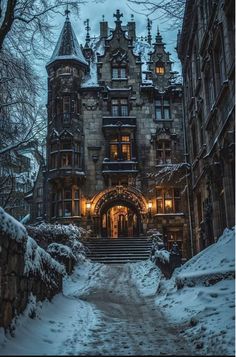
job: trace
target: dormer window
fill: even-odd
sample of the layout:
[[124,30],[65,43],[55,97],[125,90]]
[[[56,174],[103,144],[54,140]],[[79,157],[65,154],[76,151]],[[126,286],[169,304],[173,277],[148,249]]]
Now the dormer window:
[[127,79],[127,75],[126,66],[112,66],[112,79]]
[[165,73],[165,67],[163,62],[157,62],[155,68],[155,73],[158,75],[164,75]]

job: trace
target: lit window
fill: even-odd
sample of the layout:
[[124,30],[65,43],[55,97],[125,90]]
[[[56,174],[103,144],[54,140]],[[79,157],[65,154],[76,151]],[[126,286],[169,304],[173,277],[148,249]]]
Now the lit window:
[[157,62],[156,65],[155,69],[155,73],[158,75],[164,75],[165,73],[165,68],[164,63],[160,62]]
[[180,193],[179,189],[176,189],[172,188],[168,189],[158,188],[156,192],[157,198],[157,213],[161,214],[166,213],[175,213],[180,211]]
[[113,137],[110,142],[110,159],[113,160],[131,160],[131,148],[130,137],[127,135],[123,135],[121,136]]

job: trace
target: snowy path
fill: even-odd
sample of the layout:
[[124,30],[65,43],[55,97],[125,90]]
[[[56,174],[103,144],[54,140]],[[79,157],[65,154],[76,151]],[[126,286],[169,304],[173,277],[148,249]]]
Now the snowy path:
[[44,302],[38,319],[21,318],[18,324],[15,338],[9,337],[5,345],[1,350],[0,354],[5,355],[10,354],[15,355],[19,354],[28,355],[32,354],[47,355],[158,355],[166,354],[173,355],[192,355],[191,347],[179,335],[177,327],[171,326],[162,314],[154,304],[154,296],[151,292],[145,296],[138,290],[134,278],[134,269],[132,264],[119,265],[115,266],[86,263],[76,269],[75,273],[65,281],[64,294],[60,294],[54,298],[52,303]]

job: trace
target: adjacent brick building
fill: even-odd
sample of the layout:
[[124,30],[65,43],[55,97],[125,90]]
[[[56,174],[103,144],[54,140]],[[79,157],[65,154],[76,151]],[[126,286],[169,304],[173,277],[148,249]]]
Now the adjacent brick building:
[[184,92],[186,137],[188,146],[189,161],[192,165],[192,172],[190,185],[194,230],[195,251],[199,251],[215,241],[221,234],[225,227],[232,227],[235,223],[235,159],[234,154],[235,130],[234,119],[235,111],[234,82],[235,70],[235,55],[234,51],[235,37],[235,6],[233,0],[196,0],[186,2],[186,7],[182,31],[179,35],[178,46],[178,54],[182,63],[184,82]]

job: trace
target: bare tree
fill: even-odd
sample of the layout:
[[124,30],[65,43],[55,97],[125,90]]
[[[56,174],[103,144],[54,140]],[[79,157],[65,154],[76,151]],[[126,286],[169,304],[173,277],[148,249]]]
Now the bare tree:
[[134,12],[138,12],[131,5],[140,5],[140,13],[144,14],[148,16],[156,17],[158,19],[162,21],[167,21],[170,23],[170,27],[180,28],[182,23],[183,16],[184,14],[185,4],[187,0],[151,0],[153,1],[147,0],[127,0],[130,5],[130,7]]
[[62,0],[0,0],[0,193],[0,205],[4,206],[13,205],[17,197],[16,192],[16,173],[18,169],[16,166],[22,159],[22,150],[31,148],[34,152],[37,148],[38,143],[45,135],[46,131],[46,108],[41,102],[41,95],[43,87],[34,65],[36,59],[43,59],[47,48],[52,46],[53,40],[53,19],[57,13],[63,14],[66,8],[78,13],[80,4],[85,1],[79,0],[70,1]]

